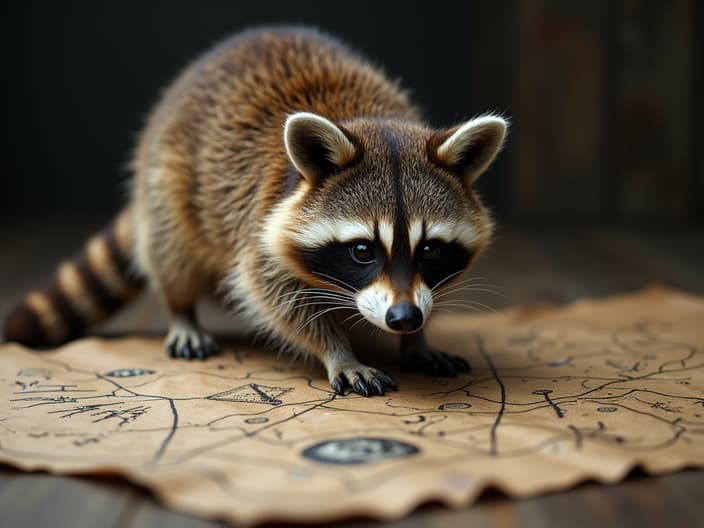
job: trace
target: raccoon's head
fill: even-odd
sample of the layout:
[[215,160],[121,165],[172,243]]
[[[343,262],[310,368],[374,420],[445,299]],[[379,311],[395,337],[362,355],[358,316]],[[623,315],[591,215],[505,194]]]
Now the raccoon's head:
[[314,287],[343,291],[368,321],[389,332],[408,333],[421,329],[431,312],[434,294],[460,275],[486,244],[493,230],[490,217],[472,189],[473,182],[493,161],[503,142],[507,123],[497,116],[483,116],[448,130],[431,130],[410,122],[387,119],[355,119],[336,124],[321,116],[309,113],[295,113],[286,120],[284,142],[291,169],[289,194],[279,202],[266,221],[263,239],[265,247],[291,273]]

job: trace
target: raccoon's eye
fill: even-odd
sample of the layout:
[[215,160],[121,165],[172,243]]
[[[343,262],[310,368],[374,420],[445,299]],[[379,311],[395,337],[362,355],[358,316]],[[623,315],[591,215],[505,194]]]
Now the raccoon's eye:
[[375,256],[373,247],[370,243],[364,242],[354,242],[350,247],[350,253],[352,257],[357,263],[364,264],[369,264],[375,261]]
[[419,259],[422,263],[427,264],[433,264],[437,262],[440,257],[440,245],[430,242],[421,244],[419,254]]

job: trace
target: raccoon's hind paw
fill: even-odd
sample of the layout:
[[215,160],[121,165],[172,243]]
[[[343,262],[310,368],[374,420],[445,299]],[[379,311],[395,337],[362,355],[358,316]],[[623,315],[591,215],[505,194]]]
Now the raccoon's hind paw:
[[464,373],[471,372],[471,367],[466,360],[458,356],[433,349],[428,347],[410,354],[404,355],[403,362],[403,366],[405,370],[416,371],[420,371],[436,377],[453,377],[460,373]]
[[216,341],[209,335],[200,329],[197,324],[191,321],[179,318],[174,320],[171,325],[166,341],[166,352],[169,357],[192,359],[205,359],[210,356],[215,354],[219,351],[219,347]]
[[342,395],[345,393],[345,389],[349,387],[355,392],[363,396],[368,397],[372,395],[376,395],[383,396],[386,390],[397,390],[394,380],[388,375],[376,369],[364,365],[360,363],[349,365],[342,365],[332,371],[330,375],[330,382],[331,386],[336,393]]

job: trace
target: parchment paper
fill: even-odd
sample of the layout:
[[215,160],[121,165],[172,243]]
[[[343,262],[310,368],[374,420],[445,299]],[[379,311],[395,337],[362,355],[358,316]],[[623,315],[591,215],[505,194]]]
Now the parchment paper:
[[469,504],[490,484],[516,497],[567,488],[585,479],[615,483],[636,465],[653,474],[704,464],[704,299],[656,287],[638,294],[577,303],[562,309],[515,309],[492,315],[438,315],[428,337],[433,344],[469,358],[475,372],[444,380],[388,369],[398,380],[399,391],[383,397],[334,396],[320,368],[279,358],[269,350],[241,347],[204,362],[166,359],[160,339],[83,339],[54,352],[33,352],[11,343],[0,347],[0,460],[21,468],[66,473],[116,473],[145,486],[174,509],[249,525],[267,520],[308,522],[338,519],[351,515],[396,519],[431,498],[456,508]]

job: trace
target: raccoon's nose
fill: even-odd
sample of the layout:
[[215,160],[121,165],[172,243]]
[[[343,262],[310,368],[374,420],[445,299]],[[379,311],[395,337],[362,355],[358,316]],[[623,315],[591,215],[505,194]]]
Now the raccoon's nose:
[[421,328],[423,321],[423,315],[420,309],[407,300],[390,307],[387,312],[386,317],[386,323],[392,330],[400,332],[411,332]]

